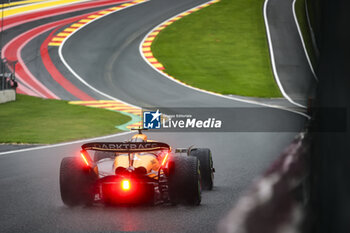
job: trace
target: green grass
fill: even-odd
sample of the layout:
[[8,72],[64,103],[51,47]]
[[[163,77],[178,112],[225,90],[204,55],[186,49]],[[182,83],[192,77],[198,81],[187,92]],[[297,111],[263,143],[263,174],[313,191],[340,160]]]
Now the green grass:
[[316,67],[317,58],[316,57],[315,51],[314,51],[311,37],[311,33],[309,29],[307,19],[305,7],[305,0],[296,0],[295,7],[295,11],[300,29],[303,37],[306,49],[313,67]]
[[116,112],[100,109],[91,108],[83,106],[71,105],[66,101],[44,99],[23,95],[17,95],[17,101],[0,104],[0,143],[35,143],[44,144],[61,142],[85,138],[100,136],[120,132],[114,127],[128,122],[132,118]]
[[220,0],[222,1],[196,12],[172,24],[161,32],[152,45],[153,54],[166,68],[166,72],[178,79],[190,85],[224,94],[231,94],[258,97],[282,97],[272,73],[263,16],[263,6],[264,0]]

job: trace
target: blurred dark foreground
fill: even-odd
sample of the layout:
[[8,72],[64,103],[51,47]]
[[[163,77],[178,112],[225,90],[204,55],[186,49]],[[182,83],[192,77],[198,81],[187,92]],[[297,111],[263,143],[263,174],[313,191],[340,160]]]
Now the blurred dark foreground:
[[[344,0],[308,0],[310,8],[314,12],[313,19],[315,37],[319,51],[319,64],[317,70],[319,82],[317,97],[314,103],[314,107],[327,108],[341,108],[347,110],[346,118],[347,126],[345,132],[312,133],[313,140],[311,153],[310,166],[310,180],[311,184],[310,197],[310,205],[308,217],[308,225],[307,232],[328,233],[345,233],[350,232],[350,133],[349,135],[350,92],[350,1]],[[313,125],[317,128],[326,128],[333,124],[334,119],[327,117],[327,113],[315,111],[315,119]]]

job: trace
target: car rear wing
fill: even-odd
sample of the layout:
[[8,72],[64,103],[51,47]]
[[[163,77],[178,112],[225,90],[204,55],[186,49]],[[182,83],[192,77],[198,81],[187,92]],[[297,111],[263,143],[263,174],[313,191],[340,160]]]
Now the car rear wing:
[[168,144],[159,142],[92,142],[94,143],[89,143],[82,145],[82,149],[85,150],[106,151],[124,153],[129,153],[144,152],[162,150],[166,150],[170,151],[172,149],[171,148]]

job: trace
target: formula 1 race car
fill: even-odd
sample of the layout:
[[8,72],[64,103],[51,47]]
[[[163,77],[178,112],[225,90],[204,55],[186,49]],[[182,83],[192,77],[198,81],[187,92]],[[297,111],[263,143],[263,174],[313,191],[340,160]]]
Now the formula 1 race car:
[[60,188],[62,201],[67,206],[90,205],[96,202],[101,202],[107,204],[153,204],[162,203],[199,205],[201,201],[201,188],[209,190],[213,188],[214,171],[212,157],[210,149],[202,148],[173,149],[165,143],[148,140],[146,135],[142,133],[143,129],[139,129],[138,134],[134,135],[130,141],[124,142],[99,142],[83,144],[80,156],[63,158],[60,168]]

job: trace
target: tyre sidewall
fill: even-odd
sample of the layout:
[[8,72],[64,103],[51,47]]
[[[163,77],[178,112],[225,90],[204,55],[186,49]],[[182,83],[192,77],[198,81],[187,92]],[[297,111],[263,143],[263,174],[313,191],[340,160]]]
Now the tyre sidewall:
[[68,206],[89,205],[93,204],[94,198],[94,189],[97,178],[97,175],[90,169],[84,169],[82,162],[79,158],[75,157],[67,157],[62,160],[60,168],[60,188],[62,201]]
[[213,186],[214,175],[213,170],[213,164],[212,155],[210,149],[206,148],[195,148],[190,151],[190,156],[196,157],[200,162],[201,175],[202,179],[202,188],[206,190],[212,190]]
[[201,201],[201,190],[200,165],[198,159],[194,157],[182,156],[173,156],[170,162],[169,181],[169,193],[170,201],[174,204],[182,203],[183,204],[195,205],[199,205]]

